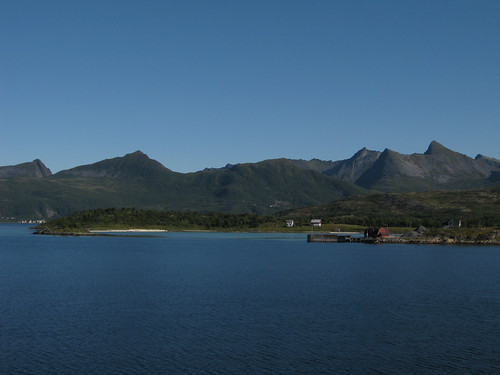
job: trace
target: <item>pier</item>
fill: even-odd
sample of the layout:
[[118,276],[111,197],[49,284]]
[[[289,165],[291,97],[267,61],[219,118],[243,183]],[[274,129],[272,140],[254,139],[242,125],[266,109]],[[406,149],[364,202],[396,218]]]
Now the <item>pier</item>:
[[307,234],[307,242],[345,242],[363,242],[364,238],[360,237],[355,237],[350,233],[340,233],[336,234],[332,233],[317,233],[312,234]]

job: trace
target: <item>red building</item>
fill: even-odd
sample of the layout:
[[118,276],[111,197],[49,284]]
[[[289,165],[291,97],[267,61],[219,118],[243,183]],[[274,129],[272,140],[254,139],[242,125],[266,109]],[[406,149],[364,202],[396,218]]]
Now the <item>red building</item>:
[[389,237],[390,233],[388,229],[383,227],[372,227],[374,228],[369,228],[365,230],[364,235],[365,238],[368,238]]

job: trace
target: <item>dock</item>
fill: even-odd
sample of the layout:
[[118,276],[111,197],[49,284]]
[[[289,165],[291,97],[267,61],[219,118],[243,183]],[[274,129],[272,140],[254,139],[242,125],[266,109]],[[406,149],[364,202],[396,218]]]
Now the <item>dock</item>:
[[337,242],[341,243],[346,242],[363,242],[363,237],[355,237],[351,234],[343,233],[336,234],[332,233],[316,233],[314,234],[307,234],[307,242]]

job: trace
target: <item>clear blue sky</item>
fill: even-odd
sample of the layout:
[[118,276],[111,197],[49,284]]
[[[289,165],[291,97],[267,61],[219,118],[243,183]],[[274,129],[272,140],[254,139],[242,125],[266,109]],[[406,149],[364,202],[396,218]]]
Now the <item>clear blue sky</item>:
[[472,157],[479,153],[500,159],[500,1],[421,0],[403,1],[324,1],[320,0],[136,1],[0,0],[0,165],[12,165],[39,158],[54,172],[140,150],[175,171],[188,172],[233,163],[254,162],[277,157],[333,160],[346,159],[363,147],[381,151],[387,148],[403,153],[423,153],[432,140]]

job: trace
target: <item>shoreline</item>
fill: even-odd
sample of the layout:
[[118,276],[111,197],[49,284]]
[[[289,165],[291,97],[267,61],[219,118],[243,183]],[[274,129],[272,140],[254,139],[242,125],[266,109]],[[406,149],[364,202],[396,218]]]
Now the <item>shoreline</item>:
[[[428,236],[429,237],[413,238],[395,237],[381,238],[377,238],[370,242],[372,243],[379,244],[414,244],[429,245],[433,244],[438,245],[493,245],[497,246],[500,245],[500,241],[495,239],[458,239],[450,237]],[[370,243],[368,240],[366,243]]]
[[168,230],[156,229],[106,229],[104,230],[89,230],[89,233],[121,233],[125,232],[142,233],[146,233],[165,232],[169,232]]
[[[500,245],[500,241],[496,239],[484,239],[480,240],[476,239],[459,239],[447,237],[442,237],[434,236],[414,238],[407,238],[397,237],[380,238],[375,238],[363,239],[357,242],[367,244],[395,244],[418,245],[462,245],[466,246],[483,245],[498,246]],[[113,230],[101,231],[95,230],[87,232],[63,232],[37,231],[32,234],[39,235],[66,236],[113,236],[113,233],[137,233],[137,237],[142,233],[159,233],[170,232],[167,230],[154,230],[131,229],[127,230]],[[282,234],[282,232],[272,232],[278,234]],[[261,233],[271,233],[271,232],[258,232]],[[196,231],[185,231],[188,232],[198,232]],[[247,233],[257,233],[255,232],[244,232]],[[234,233],[243,233],[241,232],[231,232]],[[297,233],[304,233],[302,232],[294,232]],[[349,240],[344,243],[350,242]]]
[[310,242],[360,242],[370,244],[430,244],[453,245],[492,245],[496,246],[500,245],[500,228],[495,230],[491,230],[484,232],[471,229],[471,230],[458,232],[426,233],[422,230],[417,230],[410,232],[406,232],[400,235],[391,235],[390,237],[360,238],[363,232],[349,231],[331,231],[327,232],[295,231],[278,231],[232,230],[226,230],[222,231],[202,229],[179,229],[173,230],[156,228],[152,229],[142,228],[106,229],[73,230],[69,229],[65,231],[54,230],[41,226],[32,228],[36,230],[33,234],[43,235],[66,236],[108,236],[126,234],[130,236],[153,235],[157,233],[181,232],[192,233],[262,233],[288,234],[293,233],[311,236],[323,235],[335,237],[344,236],[349,237],[353,236],[353,240],[343,238],[339,241],[332,240],[328,241],[307,241]]

